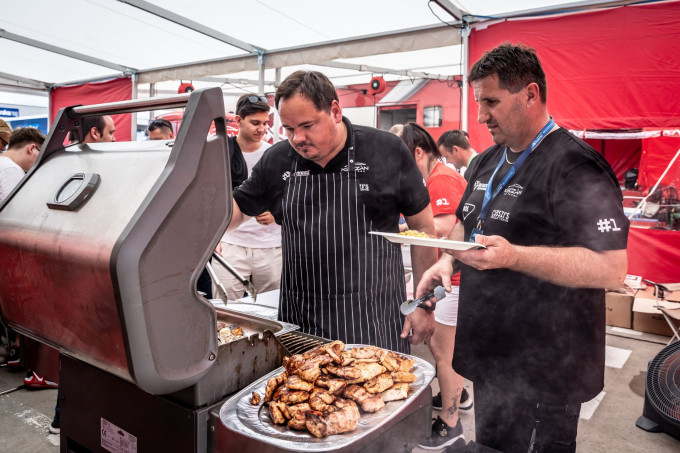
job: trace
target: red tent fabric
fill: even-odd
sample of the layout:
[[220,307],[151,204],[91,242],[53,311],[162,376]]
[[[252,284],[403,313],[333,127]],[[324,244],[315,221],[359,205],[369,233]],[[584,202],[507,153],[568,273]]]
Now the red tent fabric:
[[648,229],[630,228],[629,233],[627,252],[628,258],[628,274],[641,276],[652,281],[666,283],[680,282],[680,245],[680,231],[675,231]]
[[637,168],[640,162],[641,152],[641,139],[608,140],[592,139],[583,140],[590,145],[604,157],[608,161],[615,173],[619,181],[623,182],[625,172],[632,168]]
[[[470,38],[470,64],[478,60],[484,52],[505,41],[516,43],[522,42],[536,49],[546,72],[548,87],[548,108],[558,124],[571,129],[583,130],[678,127],[680,121],[680,2],[663,2],[659,3],[631,5],[583,13],[522,20],[505,20],[482,29],[473,28]],[[477,122],[477,106],[470,88],[469,119],[469,130],[473,146],[483,149],[493,144],[488,130]]]
[[[640,170],[638,178],[638,182],[641,187],[648,189],[654,186],[668,166],[672,159],[680,149],[680,137],[667,137],[663,136],[644,139],[642,141],[642,155],[640,161]],[[675,162],[659,185],[662,186],[674,184],[676,188],[680,189],[680,156]]]
[[[69,106],[80,105],[89,105],[128,100],[132,99],[132,78],[128,76],[100,82],[85,83],[81,85],[65,86],[61,86],[53,88],[50,93],[50,121],[53,122],[60,108]],[[116,130],[115,135],[116,140],[121,141],[129,141],[132,139],[131,126],[131,114],[113,115]]]

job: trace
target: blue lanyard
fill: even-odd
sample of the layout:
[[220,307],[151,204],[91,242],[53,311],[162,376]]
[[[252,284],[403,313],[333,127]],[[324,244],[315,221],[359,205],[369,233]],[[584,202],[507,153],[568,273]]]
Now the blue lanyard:
[[497,173],[506,159],[508,148],[506,147],[500,160],[487,184],[485,191],[481,210],[478,219],[477,225],[474,229],[470,237],[470,242],[475,242],[474,238],[476,234],[483,234],[481,227],[488,213],[492,202],[496,197],[507,185],[512,178],[518,171],[531,153],[552,129],[556,125],[551,116],[549,121],[537,135],[512,166],[502,179],[495,190],[491,187]]

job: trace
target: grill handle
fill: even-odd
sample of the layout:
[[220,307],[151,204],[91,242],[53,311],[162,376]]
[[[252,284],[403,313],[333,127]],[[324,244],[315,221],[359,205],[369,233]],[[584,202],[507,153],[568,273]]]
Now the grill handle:
[[153,110],[157,110],[184,107],[188,102],[190,94],[184,94],[172,96],[148,98],[114,102],[94,105],[78,106],[68,108],[68,116],[72,118],[81,118],[90,116],[107,115]]

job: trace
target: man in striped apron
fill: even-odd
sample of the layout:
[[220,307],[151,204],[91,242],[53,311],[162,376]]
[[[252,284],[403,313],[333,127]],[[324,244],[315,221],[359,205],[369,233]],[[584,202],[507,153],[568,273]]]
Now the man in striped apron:
[[[409,352],[409,342],[416,344],[428,339],[434,328],[433,314],[419,309],[404,319],[398,308],[406,298],[403,263],[399,246],[368,232],[373,231],[398,232],[399,214],[404,214],[410,227],[430,234],[434,233],[433,220],[427,189],[409,151],[398,137],[372,128],[352,125],[342,114],[337,94],[331,82],[322,73],[299,71],[287,77],[277,90],[275,100],[288,140],[272,146],[253,169],[251,177],[234,191],[234,210],[229,230],[239,225],[245,215],[253,216],[268,210],[282,227],[282,248],[283,262],[279,316],[281,320],[299,325],[304,332],[330,339],[339,339],[349,344],[370,344],[401,352]],[[416,284],[423,271],[436,261],[435,248],[414,247],[412,261]]]

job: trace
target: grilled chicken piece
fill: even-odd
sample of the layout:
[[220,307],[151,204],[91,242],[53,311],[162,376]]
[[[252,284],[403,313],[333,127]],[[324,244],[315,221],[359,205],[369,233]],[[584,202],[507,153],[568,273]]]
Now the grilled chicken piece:
[[308,403],[302,403],[295,405],[287,407],[289,418],[290,418],[287,425],[289,428],[299,430],[306,430],[306,413],[312,409]]
[[288,374],[284,371],[283,373],[277,376],[270,378],[265,388],[265,394],[264,401],[265,403],[271,401],[273,395],[279,386],[281,386],[288,378]]
[[398,360],[398,356],[392,352],[388,352],[381,357],[380,363],[389,371],[395,371],[399,370],[400,364]]
[[380,393],[386,390],[391,387],[394,383],[389,373],[385,372],[367,381],[363,386],[368,392],[373,394]]
[[416,381],[416,376],[409,372],[399,371],[397,372],[392,372],[391,374],[392,380],[396,383],[411,383]]
[[355,429],[360,417],[359,410],[355,402],[339,399],[336,400],[335,411],[327,413],[316,411],[311,411],[307,413],[306,427],[313,435],[319,438],[341,433],[352,431]]
[[407,372],[411,370],[415,364],[415,359],[409,358],[402,356],[400,356],[400,365],[398,370],[397,371]]
[[383,366],[378,363],[359,363],[354,365],[352,366],[360,370],[360,377],[356,379],[349,379],[347,384],[352,384],[365,382],[385,372],[386,370]]
[[272,420],[275,424],[286,424],[287,420],[284,415],[286,408],[286,404],[276,401],[271,401],[268,406],[270,415]]
[[342,352],[343,352],[345,348],[345,344],[339,340],[335,340],[328,344],[323,346],[326,353],[330,356],[333,362],[340,364],[342,364],[344,360],[342,356]]
[[398,400],[402,400],[407,398],[410,384],[406,383],[397,383],[390,388],[382,392],[382,397],[384,402],[394,401]]
[[355,348],[351,350],[352,357],[359,359],[372,359],[376,358],[379,359],[379,354],[381,350],[380,348],[373,346],[367,346],[369,347]]
[[343,392],[343,396],[357,402],[364,412],[375,412],[383,408],[385,404],[380,394],[373,395],[367,392],[363,387],[354,384],[346,387]]
[[312,391],[314,385],[301,379],[298,375],[292,375],[286,380],[285,384],[289,389],[294,390],[300,390],[308,392]]
[[336,395],[340,393],[344,389],[348,382],[342,379],[336,378],[323,374],[316,380],[315,385],[322,387],[327,388],[330,393]]
[[278,401],[284,403],[288,405],[292,405],[300,403],[305,402],[309,399],[309,393],[304,391],[297,390],[293,390],[289,389],[286,385],[282,385],[277,389],[272,398],[274,401]]
[[341,367],[329,365],[325,369],[332,374],[341,378],[348,379],[358,379],[361,375],[361,370],[353,366]]
[[259,405],[261,401],[261,397],[259,393],[257,392],[252,392],[251,403],[253,405]]
[[309,399],[309,405],[313,410],[322,411],[326,410],[328,406],[334,402],[335,398],[328,390],[316,387],[311,393]]
[[352,357],[351,352],[352,351],[343,351],[342,354],[343,361],[338,365],[343,366],[347,366],[354,362],[356,359]]

